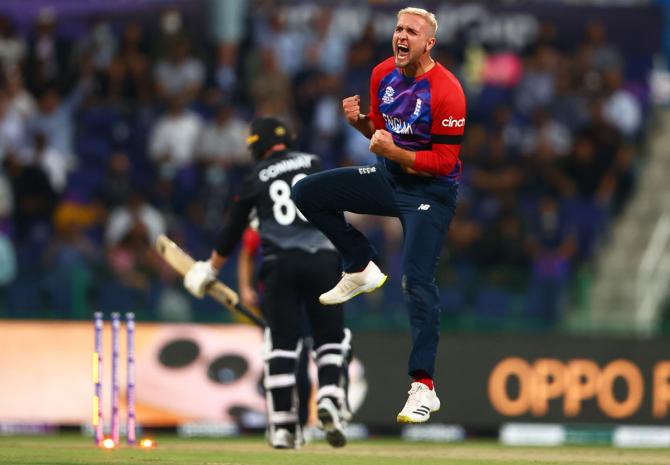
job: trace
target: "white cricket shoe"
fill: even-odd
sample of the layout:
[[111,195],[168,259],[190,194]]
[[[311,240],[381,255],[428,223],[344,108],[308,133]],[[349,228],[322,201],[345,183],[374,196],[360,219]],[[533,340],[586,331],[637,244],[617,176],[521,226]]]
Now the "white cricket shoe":
[[322,398],[317,405],[317,414],[319,421],[319,428],[323,430],[326,434],[326,440],[331,446],[337,448],[346,446],[346,437],[344,431],[344,426],[339,415],[339,410],[330,398]]
[[408,392],[409,396],[405,405],[397,416],[397,423],[422,423],[427,421],[430,417],[431,412],[437,412],[440,408],[440,402],[434,390],[429,389],[425,384],[418,382],[413,382]]
[[285,428],[277,428],[272,436],[271,441],[271,446],[276,449],[292,449],[296,448],[295,435]]
[[382,286],[387,281],[387,275],[383,274],[374,262],[370,261],[364,270],[360,272],[350,273],[342,273],[342,278],[332,290],[320,295],[319,300],[323,305],[333,305],[343,303],[360,294],[372,292]]

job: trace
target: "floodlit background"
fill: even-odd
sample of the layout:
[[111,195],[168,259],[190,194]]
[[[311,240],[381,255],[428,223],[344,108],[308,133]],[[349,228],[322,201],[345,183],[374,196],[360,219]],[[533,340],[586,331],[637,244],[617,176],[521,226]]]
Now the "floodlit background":
[[[668,423],[670,403],[670,363],[661,348],[670,333],[670,136],[667,1],[557,1],[520,2],[419,2],[437,14],[439,27],[434,57],[459,77],[467,96],[467,124],[461,152],[463,167],[457,213],[449,230],[439,268],[443,336],[438,371],[451,405],[476,406],[471,426],[466,412],[451,414],[449,401],[439,419],[489,431],[510,420]],[[38,332],[53,319],[88,324],[94,311],[134,311],[141,323],[231,324],[235,320],[214,301],[193,299],[151,248],[157,234],[166,233],[197,258],[208,257],[225,208],[251,166],[245,143],[247,124],[255,115],[279,115],[297,132],[297,149],[319,154],[328,168],[373,163],[367,140],[348,126],[341,114],[341,98],[359,93],[367,106],[370,69],[391,54],[390,39],[400,2],[365,1],[333,2],[228,0],[59,1],[3,0],[0,9],[0,319],[33,321]],[[405,345],[393,359],[378,351],[397,340],[407,344],[408,324],[400,288],[402,232],[396,219],[350,217],[380,250],[380,266],[392,278],[381,290],[346,304],[347,323],[359,344],[370,393],[388,381],[398,386],[392,401],[400,407],[405,390]],[[371,425],[386,398],[369,394],[360,411]],[[222,280],[236,288],[235,259],[222,272]],[[506,373],[505,357],[521,357],[522,364]],[[527,397],[527,403],[506,411],[504,402]],[[592,359],[598,371],[577,366],[573,360]],[[586,408],[565,407],[576,395]],[[8,346],[0,339],[0,367]],[[0,422],[17,420],[0,409]],[[29,357],[40,357],[29,346],[21,349]],[[643,397],[633,398],[640,379]],[[80,343],[88,364],[90,347]],[[466,372],[459,381],[453,364]],[[634,368],[613,364],[623,358]],[[379,423],[393,424],[393,414]]]

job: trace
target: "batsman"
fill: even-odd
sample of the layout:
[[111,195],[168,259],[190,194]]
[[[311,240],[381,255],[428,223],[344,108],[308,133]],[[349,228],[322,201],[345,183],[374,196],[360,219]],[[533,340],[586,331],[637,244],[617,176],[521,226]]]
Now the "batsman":
[[318,368],[317,413],[320,427],[326,432],[326,440],[334,447],[345,446],[344,422],[349,415],[346,397],[346,370],[350,349],[350,332],[343,327],[343,306],[326,307],[319,302],[319,296],[337,283],[341,275],[341,259],[332,243],[303,217],[291,199],[291,186],[304,177],[320,170],[320,159],[315,155],[288,150],[292,139],[286,126],[276,118],[265,117],[252,120],[247,143],[256,163],[224,215],[224,225],[218,241],[208,260],[196,262],[184,277],[184,286],[196,297],[202,298],[240,240],[254,208],[258,219],[263,259],[259,276],[265,286],[264,299],[261,306],[268,325],[265,336],[265,372],[264,383],[267,396],[268,420],[268,438],[272,447],[279,449],[299,448],[303,441],[298,417],[298,399],[296,385],[296,371],[302,346],[300,337],[302,310],[307,314],[314,343],[315,362]]

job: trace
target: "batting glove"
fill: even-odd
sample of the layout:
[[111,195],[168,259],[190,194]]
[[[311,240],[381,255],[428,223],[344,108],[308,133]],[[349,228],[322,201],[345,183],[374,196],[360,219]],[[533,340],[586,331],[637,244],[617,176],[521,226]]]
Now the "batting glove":
[[205,261],[197,261],[184,276],[184,286],[190,293],[199,298],[203,297],[209,284],[210,284],[216,280],[218,272],[211,264],[209,260]]

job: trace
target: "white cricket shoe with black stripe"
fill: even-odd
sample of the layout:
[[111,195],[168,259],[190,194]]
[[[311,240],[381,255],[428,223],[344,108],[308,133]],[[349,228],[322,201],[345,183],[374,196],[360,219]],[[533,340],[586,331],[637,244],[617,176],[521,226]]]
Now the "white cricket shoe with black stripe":
[[425,422],[429,419],[432,412],[437,412],[440,408],[440,402],[435,392],[422,383],[418,382],[413,382],[409,391],[408,390],[409,397],[404,407],[397,416],[397,423],[421,423]]

